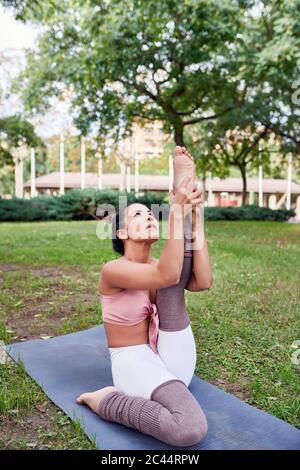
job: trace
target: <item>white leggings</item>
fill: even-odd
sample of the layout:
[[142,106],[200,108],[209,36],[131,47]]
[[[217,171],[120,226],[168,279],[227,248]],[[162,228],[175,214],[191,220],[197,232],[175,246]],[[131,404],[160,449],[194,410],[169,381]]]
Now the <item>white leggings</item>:
[[121,347],[117,347],[109,348],[111,360],[111,368],[114,385],[118,391],[131,396],[137,396],[150,399],[151,393],[158,385],[172,379],[180,379],[188,386],[192,379],[196,364],[196,347],[193,333],[190,323],[185,329],[178,331],[164,331],[159,329],[157,348],[158,354],[153,351],[148,344],[144,344]]

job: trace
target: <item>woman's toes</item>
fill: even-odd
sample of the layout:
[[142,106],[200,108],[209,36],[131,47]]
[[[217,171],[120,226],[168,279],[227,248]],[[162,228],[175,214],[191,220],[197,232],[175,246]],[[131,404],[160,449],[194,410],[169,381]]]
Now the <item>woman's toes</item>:
[[78,398],[77,396],[76,402],[79,404],[81,404],[85,403],[86,395],[87,397],[88,393],[85,393],[81,394]]
[[180,156],[182,153],[182,147],[178,146],[176,146],[174,152],[174,156]]
[[116,387],[112,386],[108,386],[93,392],[87,392],[80,395],[76,400],[77,404],[85,404],[87,405],[94,411],[102,398],[107,394],[113,391],[117,391]]
[[173,162],[173,192],[175,193],[180,184],[186,176],[190,176],[194,177],[195,173],[195,164],[193,159],[185,147],[176,146],[174,152],[173,157],[174,155]]

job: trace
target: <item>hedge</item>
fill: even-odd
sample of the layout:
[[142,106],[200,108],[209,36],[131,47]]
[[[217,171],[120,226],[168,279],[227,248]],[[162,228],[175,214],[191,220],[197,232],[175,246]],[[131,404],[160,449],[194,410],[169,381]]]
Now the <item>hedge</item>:
[[[135,197],[134,193],[119,192],[118,190],[73,189],[60,196],[47,196],[43,195],[28,199],[23,199],[14,197],[11,199],[4,199],[0,197],[0,221],[34,221],[57,220],[89,220],[98,218],[96,214],[97,205],[102,204],[110,204],[118,208],[119,196],[127,196],[127,203],[137,202],[148,205],[153,204],[161,204],[168,203],[168,192],[156,192],[146,191],[143,196]],[[285,221],[295,216],[295,211],[286,209],[274,210],[267,208],[263,208],[253,205],[248,206],[234,207],[213,207],[205,208],[205,220],[258,220]]]
[[89,220],[97,218],[96,214],[97,206],[101,204],[110,204],[118,208],[119,200],[119,196],[123,195],[127,197],[127,203],[138,202],[144,204],[150,204],[152,203],[161,204],[168,201],[168,194],[165,192],[153,192],[147,191],[143,196],[135,197],[134,193],[119,192],[117,190],[73,189],[60,196],[48,196],[42,195],[29,199],[25,199],[14,197],[11,199],[4,199],[0,197],[0,221],[34,221],[57,220]]
[[264,207],[260,207],[255,205],[247,205],[249,206],[231,207],[210,207],[205,209],[205,220],[257,220],[280,221],[286,221],[290,218],[295,216],[295,212],[293,209],[291,210],[284,209],[274,210]]

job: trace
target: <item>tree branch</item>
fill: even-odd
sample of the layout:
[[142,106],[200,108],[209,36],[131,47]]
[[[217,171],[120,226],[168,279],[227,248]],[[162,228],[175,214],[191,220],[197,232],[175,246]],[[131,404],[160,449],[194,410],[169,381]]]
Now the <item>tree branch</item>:
[[204,117],[200,117],[188,120],[189,121],[183,121],[183,126],[193,124],[200,122],[206,121],[207,120],[214,119],[221,116],[234,109],[234,107],[230,107],[219,113],[215,113],[214,115]]
[[185,112],[181,111],[179,111],[176,113],[180,116],[187,116],[192,114],[196,111],[201,107],[201,104],[198,102],[196,106],[191,110]]

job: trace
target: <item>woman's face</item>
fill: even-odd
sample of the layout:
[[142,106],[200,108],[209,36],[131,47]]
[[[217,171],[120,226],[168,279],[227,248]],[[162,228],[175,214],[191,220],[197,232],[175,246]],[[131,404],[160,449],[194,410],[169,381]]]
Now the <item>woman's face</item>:
[[155,218],[151,210],[146,206],[142,204],[137,203],[133,203],[125,209],[125,216],[124,225],[125,229],[121,230],[118,234],[119,238],[128,238],[134,240],[155,240],[159,239],[159,222]]

